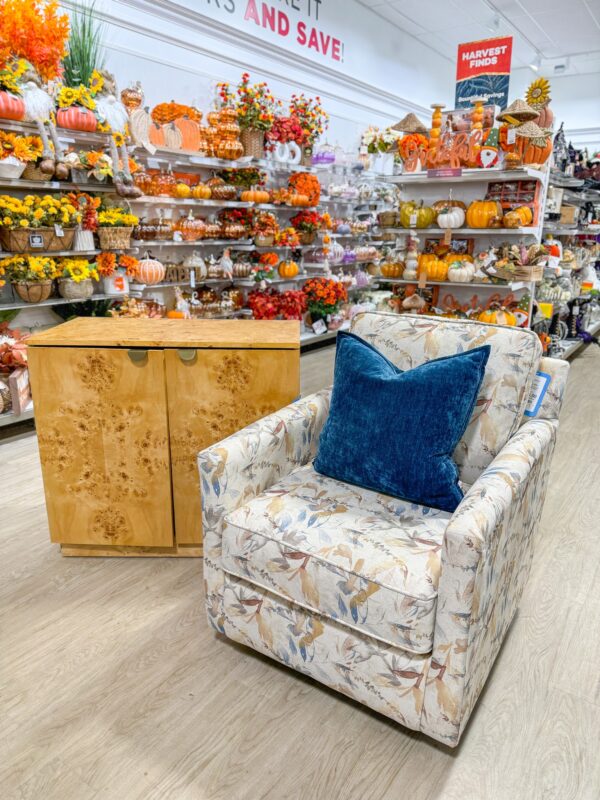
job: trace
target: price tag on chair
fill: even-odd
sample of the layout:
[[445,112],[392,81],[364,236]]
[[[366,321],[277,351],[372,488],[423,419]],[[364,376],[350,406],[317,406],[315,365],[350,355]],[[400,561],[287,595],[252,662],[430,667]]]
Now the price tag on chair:
[[527,406],[523,414],[528,417],[535,417],[539,411],[546,393],[549,387],[551,380],[551,374],[538,371],[534,379]]

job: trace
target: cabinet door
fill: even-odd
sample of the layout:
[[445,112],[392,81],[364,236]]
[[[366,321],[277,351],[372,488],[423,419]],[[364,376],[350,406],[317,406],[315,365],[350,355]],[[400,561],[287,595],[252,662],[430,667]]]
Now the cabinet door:
[[197,544],[201,542],[201,513],[199,479],[196,459],[198,452],[262,417],[292,402],[299,395],[299,350],[235,350],[202,349],[198,350],[166,350],[167,382],[176,544]]
[[164,356],[164,351],[150,351],[64,347],[32,347],[28,352],[39,444],[51,537],[55,543],[163,547],[174,545]]

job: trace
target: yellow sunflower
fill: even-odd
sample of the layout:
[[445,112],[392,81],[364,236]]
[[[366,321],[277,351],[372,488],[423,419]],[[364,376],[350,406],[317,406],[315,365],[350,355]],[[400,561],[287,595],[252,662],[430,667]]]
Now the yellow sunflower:
[[113,137],[115,144],[119,147],[124,144],[125,140],[125,139],[124,135],[120,132],[116,130],[113,134]]
[[58,104],[60,108],[66,108],[73,105],[80,100],[80,91],[71,87],[62,86],[58,96]]
[[534,107],[545,106],[551,101],[550,92],[550,83],[546,78],[540,77],[531,83],[527,90],[525,99],[528,104]]
[[101,91],[104,85],[104,77],[96,70],[94,70],[90,79],[89,84],[89,89],[93,97],[94,96]]
[[81,105],[90,110],[94,110],[96,108],[96,104],[88,88],[84,86],[80,86],[79,91],[79,101]]
[[105,122],[101,122],[99,121],[97,126],[97,130],[102,133],[109,133],[111,129],[109,124]]

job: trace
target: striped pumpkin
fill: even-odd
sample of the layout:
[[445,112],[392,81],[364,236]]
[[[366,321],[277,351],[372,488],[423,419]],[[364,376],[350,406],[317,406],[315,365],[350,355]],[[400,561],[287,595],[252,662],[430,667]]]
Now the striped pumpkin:
[[58,126],[69,129],[87,132],[94,132],[97,127],[97,119],[93,112],[79,106],[69,106],[71,107],[57,110],[56,117]]
[[4,119],[20,121],[25,117],[25,103],[21,98],[6,91],[0,91],[0,117]]
[[148,285],[153,285],[159,283],[164,279],[166,272],[165,266],[158,260],[146,256],[146,257],[140,260],[136,270],[136,278],[142,283]]

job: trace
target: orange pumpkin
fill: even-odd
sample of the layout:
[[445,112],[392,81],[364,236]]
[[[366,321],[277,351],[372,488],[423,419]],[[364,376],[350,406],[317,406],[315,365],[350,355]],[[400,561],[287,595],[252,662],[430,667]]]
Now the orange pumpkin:
[[200,125],[195,121],[187,117],[183,117],[175,120],[173,124],[178,130],[181,136],[181,147],[187,150],[196,151],[200,150],[201,138]]
[[547,106],[542,107],[538,117],[535,121],[538,126],[544,129],[552,128],[554,121],[554,114],[552,110],[549,105],[545,105]]
[[0,117],[4,119],[20,121],[25,117],[25,103],[20,97],[13,95],[5,91],[0,91]]
[[210,187],[203,183],[199,183],[192,187],[191,192],[192,197],[196,199],[210,199],[212,193]]
[[383,277],[390,278],[401,278],[403,274],[405,266],[403,262],[399,261],[390,261],[381,263],[380,268],[380,272]]
[[167,311],[166,316],[167,318],[172,319],[185,319],[186,317],[185,313],[183,311],[174,309],[172,310]]
[[515,142],[508,144],[508,134],[509,130],[513,129],[517,126],[512,125],[504,124],[499,127],[499,144],[501,148],[504,152],[513,152],[515,149]]
[[431,207],[435,212],[436,216],[440,213],[446,208],[460,208],[466,212],[466,207],[465,203],[459,200],[449,199],[444,200],[440,200],[433,203]]
[[458,260],[462,261],[466,261],[470,263],[474,263],[474,260],[472,256],[468,254],[463,254],[457,255],[457,253],[451,251],[444,256],[443,260],[450,265],[452,263]]
[[299,270],[299,266],[295,261],[289,260],[285,260],[280,262],[278,269],[279,275],[283,278],[292,278],[298,275]]
[[444,260],[434,257],[434,260],[428,260],[424,264],[428,280],[437,281],[445,281],[447,280],[449,264]]
[[149,285],[153,285],[159,283],[164,279],[166,271],[165,266],[159,261],[146,256],[140,260],[136,269],[136,278],[142,283]]
[[56,113],[56,120],[59,127],[88,132],[94,132],[97,127],[97,119],[93,112],[87,109],[77,106],[71,106],[67,108],[59,109]]
[[495,201],[473,201],[468,208],[466,218],[467,227],[471,228],[482,229],[490,227],[491,220],[496,216],[502,215],[502,210],[500,204]]
[[516,151],[521,157],[523,165],[543,164],[547,161],[552,151],[552,141],[551,137],[544,138],[542,145],[540,139],[532,139],[518,136],[516,142]]
[[527,206],[520,206],[513,209],[505,214],[503,220],[505,227],[511,227],[510,222],[508,226],[506,223],[507,217],[518,219],[518,223],[515,227],[531,225],[533,221],[533,214],[531,209]]
[[175,197],[180,198],[188,198],[192,196],[192,191],[189,185],[183,182],[178,182],[175,186],[174,193]]
[[497,303],[493,303],[490,307],[479,314],[477,319],[482,322],[492,324],[512,326],[516,326],[517,322],[515,315]]
[[253,188],[242,192],[240,198],[242,202],[247,202],[261,204],[269,203],[270,199],[270,195],[268,191]]
[[289,205],[296,207],[307,207],[311,204],[308,196],[303,194],[295,193],[297,194],[291,194],[289,198]]
[[153,122],[149,125],[148,132],[148,136],[150,143],[157,147],[165,147],[165,131],[163,126]]

